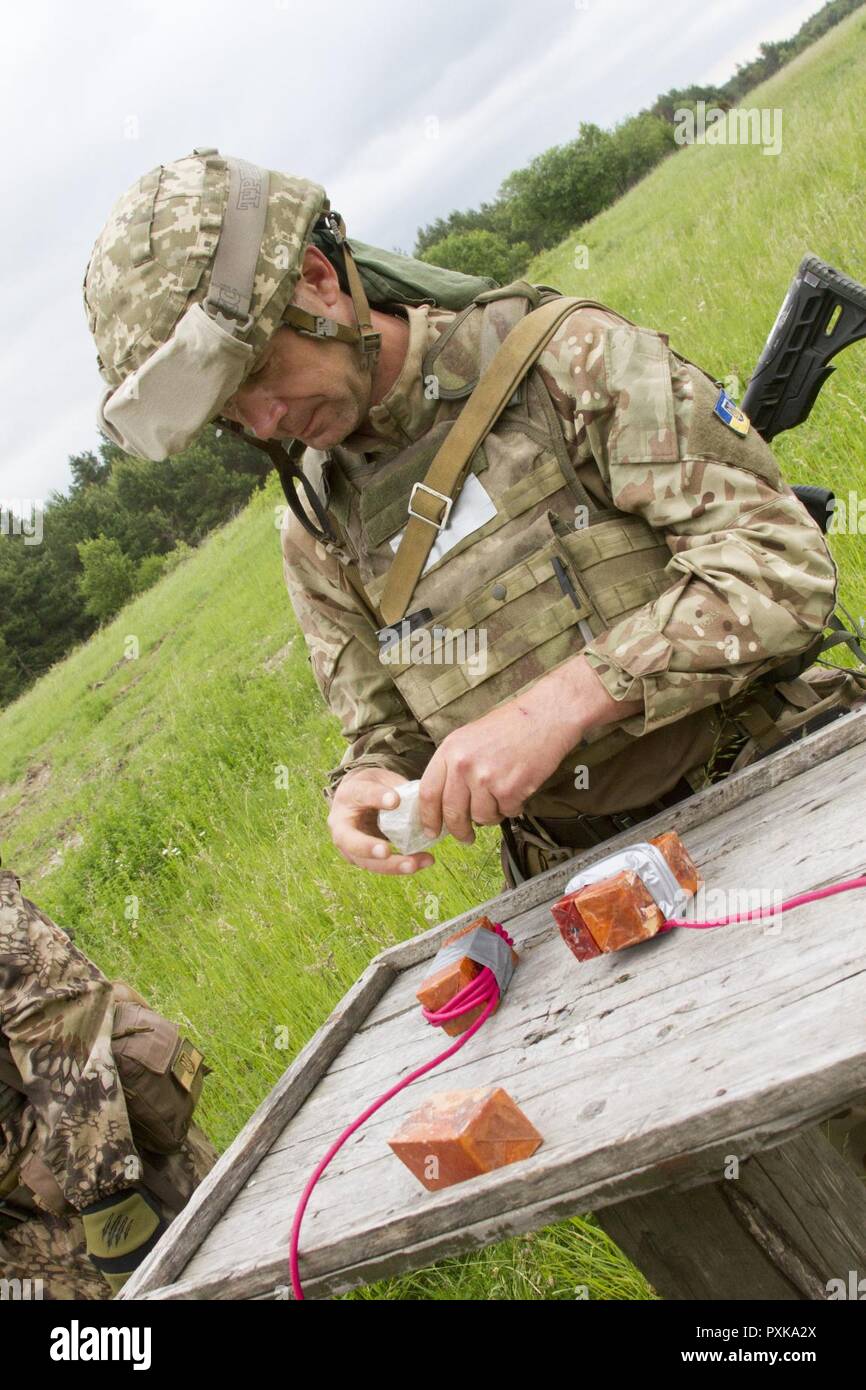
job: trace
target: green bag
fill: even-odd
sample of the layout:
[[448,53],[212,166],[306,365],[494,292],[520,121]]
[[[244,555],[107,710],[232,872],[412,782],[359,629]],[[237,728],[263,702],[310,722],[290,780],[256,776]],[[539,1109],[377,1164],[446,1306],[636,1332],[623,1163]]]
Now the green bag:
[[[371,306],[381,306],[393,303],[413,304],[432,303],[441,308],[458,311],[470,304],[479,294],[498,287],[498,282],[490,277],[473,276],[433,265],[417,259],[381,249],[348,236],[347,240]],[[337,245],[330,230],[319,223],[310,238],[337,266],[342,276],[342,258],[336,259]]]

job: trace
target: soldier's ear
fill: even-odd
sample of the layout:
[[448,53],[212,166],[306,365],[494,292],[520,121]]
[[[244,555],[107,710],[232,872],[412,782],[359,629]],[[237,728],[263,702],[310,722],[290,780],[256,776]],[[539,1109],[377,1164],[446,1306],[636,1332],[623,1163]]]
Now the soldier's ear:
[[310,294],[315,296],[321,303],[331,308],[340,300],[341,292],[338,276],[335,268],[327,258],[317,247],[310,245],[305,249],[300,274],[293,301],[304,307],[303,298]]

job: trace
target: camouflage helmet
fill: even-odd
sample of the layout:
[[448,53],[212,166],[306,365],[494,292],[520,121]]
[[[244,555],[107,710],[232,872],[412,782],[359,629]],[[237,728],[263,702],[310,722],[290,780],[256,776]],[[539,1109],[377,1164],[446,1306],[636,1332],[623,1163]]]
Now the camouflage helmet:
[[379,343],[369,323],[369,307],[348,253],[344,256],[358,327],[350,329],[290,305],[313,230],[324,217],[340,243],[345,230],[319,184],[220,155],[215,149],[196,148],[192,154],[147,172],[115,204],[94,246],[84,279],[84,297],[89,326],[96,342],[99,369],[108,386],[99,409],[99,426],[127,451],[158,459],[185,447],[203,425],[213,418],[257,363],[273,334],[284,323],[313,336],[339,338],[358,343],[373,356]]

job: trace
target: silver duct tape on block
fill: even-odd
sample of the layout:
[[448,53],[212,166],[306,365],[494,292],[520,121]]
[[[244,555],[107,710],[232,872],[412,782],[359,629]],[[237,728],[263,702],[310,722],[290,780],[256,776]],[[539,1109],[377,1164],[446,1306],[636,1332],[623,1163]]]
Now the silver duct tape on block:
[[501,996],[505,992],[513,976],[514,966],[511,947],[500,935],[482,927],[478,927],[464,936],[442,947],[432,961],[429,974],[433,974],[445,966],[466,956],[484,966],[488,966],[496,978]]
[[567,884],[563,892],[568,893],[626,870],[631,870],[637,874],[666,918],[679,915],[689,902],[690,896],[680,885],[663,854],[657,847],[647,842],[642,842],[617,852],[574,875]]

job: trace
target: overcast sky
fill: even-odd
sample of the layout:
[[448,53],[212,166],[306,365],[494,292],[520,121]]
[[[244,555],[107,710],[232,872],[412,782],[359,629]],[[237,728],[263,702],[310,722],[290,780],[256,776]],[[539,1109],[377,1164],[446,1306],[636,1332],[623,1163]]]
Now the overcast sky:
[[94,411],[101,385],[82,307],[81,282],[91,247],[116,196],[148,169],[206,145],[320,182],[359,239],[411,252],[419,224],[494,196],[503,177],[543,149],[574,137],[582,119],[609,126],[674,86],[724,80],[766,40],[787,37],[821,4],[816,0],[665,0],[341,0],[63,0],[27,0],[4,9],[0,86],[5,194],[0,212],[0,277],[5,328],[0,347],[0,499],[42,499],[68,482],[68,456],[97,445]]

